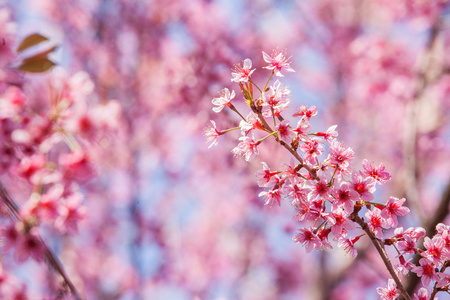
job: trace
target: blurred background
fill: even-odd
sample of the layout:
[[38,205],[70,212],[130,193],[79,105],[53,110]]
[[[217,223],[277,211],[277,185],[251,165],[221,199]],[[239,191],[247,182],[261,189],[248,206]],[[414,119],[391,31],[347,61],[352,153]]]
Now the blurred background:
[[[26,75],[23,90],[31,98],[45,102],[47,83],[63,71],[70,76],[80,71],[86,72],[93,87],[87,96],[91,103],[119,103],[120,112],[114,132],[96,144],[95,165],[97,177],[82,185],[87,216],[79,225],[78,235],[43,234],[43,238],[60,259],[73,283],[85,299],[373,299],[377,299],[376,287],[387,284],[388,272],[366,239],[360,241],[356,261],[347,256],[333,244],[334,250],[308,253],[291,238],[302,224],[293,219],[294,210],[288,201],[271,208],[265,206],[254,175],[264,161],[275,169],[290,160],[289,153],[271,141],[263,145],[260,156],[248,163],[231,155],[240,132],[232,132],[219,138],[219,146],[209,149],[202,131],[214,119],[220,130],[237,126],[240,118],[229,111],[219,114],[213,113],[211,101],[225,87],[239,91],[239,87],[230,81],[233,65],[249,57],[256,69],[254,81],[264,83],[270,73],[263,69],[262,51],[269,53],[274,49],[286,50],[296,73],[287,73],[283,81],[292,91],[291,113],[302,105],[319,107],[319,114],[312,121],[312,131],[325,131],[330,125],[338,125],[339,138],[356,153],[353,167],[361,169],[362,159],[384,164],[393,178],[376,191],[374,201],[384,203],[390,195],[399,198],[405,197],[412,213],[399,221],[402,227],[423,226],[431,235],[436,223],[447,222],[450,174],[450,111],[449,6],[445,0],[296,0],[209,0],[59,0],[10,0],[3,3],[2,21],[14,22],[13,30],[18,41],[33,33],[40,33],[61,47],[50,57],[59,65],[43,75]],[[35,295],[47,295],[48,299],[56,299],[51,293],[55,280],[43,264],[28,262],[10,269],[27,285],[30,300]],[[405,278],[412,291],[415,286],[413,278]],[[238,92],[236,103],[243,100]]]

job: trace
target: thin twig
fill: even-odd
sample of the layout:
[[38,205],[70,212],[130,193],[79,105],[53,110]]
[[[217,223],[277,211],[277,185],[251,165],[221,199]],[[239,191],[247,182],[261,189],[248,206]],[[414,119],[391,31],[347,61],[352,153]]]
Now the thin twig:
[[[62,277],[65,286],[67,286],[72,294],[76,300],[82,300],[81,296],[65,272],[62,264],[42,239],[40,236],[38,239],[42,244],[45,250],[45,259],[48,265]],[[19,213],[19,208],[17,204],[12,199],[4,186],[0,180],[0,196],[4,202],[7,207],[12,218],[16,221],[23,221]]]

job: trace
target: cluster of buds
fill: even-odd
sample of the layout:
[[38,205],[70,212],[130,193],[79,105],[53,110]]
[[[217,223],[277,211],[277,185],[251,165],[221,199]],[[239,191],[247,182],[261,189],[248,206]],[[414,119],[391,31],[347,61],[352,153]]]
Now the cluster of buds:
[[[368,236],[382,258],[392,278],[388,282],[388,287],[377,289],[382,299],[397,299],[401,293],[407,299],[411,299],[398,277],[413,272],[420,277],[424,287],[428,287],[433,280],[435,283],[432,292],[423,287],[415,297],[419,299],[433,299],[438,291],[447,291],[450,283],[450,275],[444,272],[450,258],[450,246],[449,227],[442,224],[437,225],[438,233],[431,239],[427,237],[424,228],[410,228],[406,230],[398,226],[397,217],[409,214],[409,209],[403,205],[406,200],[392,197],[384,204],[374,202],[374,192],[377,186],[389,180],[391,176],[385,169],[383,164],[376,165],[364,159],[359,170],[352,165],[354,151],[338,139],[337,125],[331,126],[325,131],[318,132],[311,130],[310,120],[318,113],[317,107],[302,107],[292,116],[298,119],[296,125],[283,117],[282,113],[290,105],[291,91],[278,80],[271,84],[272,76],[283,77],[283,71],[294,72],[284,52],[275,50],[271,56],[263,52],[263,59],[268,65],[264,68],[272,71],[263,88],[259,86],[250,78],[255,70],[250,59],[245,59],[242,65],[236,65],[230,81],[238,83],[245,102],[251,110],[245,118],[232,103],[237,93],[226,88],[221,91],[220,96],[212,100],[213,111],[218,113],[227,107],[236,113],[241,119],[239,126],[224,130],[218,130],[215,121],[204,131],[211,146],[217,145],[219,136],[234,130],[240,130],[239,144],[231,151],[236,156],[242,156],[248,162],[259,154],[258,148],[267,139],[272,138],[292,155],[291,163],[281,166],[279,170],[271,170],[266,162],[262,162],[262,169],[257,171],[258,185],[266,189],[259,194],[267,206],[280,205],[283,199],[291,202],[295,209],[295,217],[302,225],[293,238],[294,242],[304,245],[307,252],[331,247],[330,238],[355,259],[357,252],[355,245],[361,237]],[[398,264],[393,265],[385,250],[385,246],[393,246],[397,251]],[[416,266],[406,259],[404,255],[421,255],[420,265]],[[417,244],[419,239],[425,237],[425,250],[420,250]],[[393,237],[385,237],[386,230],[391,228],[395,229]]]

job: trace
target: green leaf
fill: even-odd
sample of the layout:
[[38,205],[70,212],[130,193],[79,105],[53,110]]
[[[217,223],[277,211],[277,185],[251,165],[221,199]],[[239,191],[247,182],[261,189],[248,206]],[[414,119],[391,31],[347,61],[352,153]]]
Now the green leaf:
[[48,38],[43,36],[39,34],[33,34],[28,36],[20,43],[20,44],[17,49],[18,52],[21,52],[28,48],[38,44],[44,41],[48,40]]
[[19,67],[20,70],[35,73],[40,73],[44,72],[48,70],[55,65],[55,63],[51,61],[46,57],[45,58],[41,58],[30,60],[24,60],[22,64]]

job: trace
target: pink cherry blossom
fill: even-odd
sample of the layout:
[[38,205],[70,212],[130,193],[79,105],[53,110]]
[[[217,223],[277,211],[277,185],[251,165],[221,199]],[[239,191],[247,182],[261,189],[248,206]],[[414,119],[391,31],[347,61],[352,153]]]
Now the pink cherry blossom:
[[445,244],[443,239],[439,237],[433,237],[433,239],[428,238],[430,237],[425,237],[424,240],[423,244],[426,249],[427,250],[423,252],[420,254],[424,257],[428,258],[436,267],[440,267],[443,263],[448,257],[447,257],[446,253],[444,253],[445,248]]
[[213,107],[213,111],[217,113],[221,112],[224,107],[226,106],[230,107],[232,104],[231,105],[231,100],[235,97],[235,93],[234,90],[230,92],[227,88],[225,88],[221,91],[220,96],[221,97],[214,98],[211,102],[217,107]]
[[355,237],[357,238],[349,239],[343,239],[341,238],[338,243],[338,247],[341,248],[343,248],[346,253],[346,254],[350,254],[350,255],[353,259],[356,258],[357,254],[357,249],[356,251],[354,244],[358,241],[360,237]]
[[414,267],[411,271],[418,274],[416,275],[420,277],[421,277],[421,281],[424,287],[428,287],[432,280],[434,281],[438,281],[439,279],[435,271],[435,266],[429,260],[425,258],[422,258],[419,260],[420,266]]
[[362,163],[363,165],[364,171],[361,171],[361,174],[365,177],[371,177],[375,179],[380,183],[382,183],[391,179],[391,175],[387,172],[385,171],[385,167],[382,163],[377,167],[374,166],[374,163],[370,164],[367,159],[364,159]]
[[293,241],[296,243],[304,244],[307,253],[311,252],[314,248],[318,249],[321,245],[322,243],[320,238],[310,229],[304,228],[298,229],[299,232],[293,237]]
[[246,161],[248,161],[252,160],[255,156],[259,154],[258,148],[257,147],[260,143],[260,141],[254,141],[254,137],[251,138],[247,136],[243,136],[238,139],[241,141],[238,145],[238,146],[233,149],[232,152],[235,156],[242,156],[244,157]]
[[210,121],[211,125],[204,129],[204,134],[207,138],[207,142],[211,144],[208,147],[208,149],[214,145],[215,146],[219,145],[218,144],[218,138],[222,133],[222,132],[217,130],[215,121],[211,120]]
[[262,162],[263,168],[264,169],[256,171],[256,175],[258,179],[257,182],[260,187],[269,186],[269,185],[277,183],[280,179],[275,176],[279,173],[277,171],[273,172],[271,172],[266,162]]
[[303,141],[306,141],[308,138],[308,134],[310,130],[310,124],[306,121],[303,119],[302,119],[298,121],[297,126],[296,128],[292,129],[293,131],[297,133],[298,138]]
[[427,289],[422,287],[423,288],[420,288],[417,294],[414,294],[413,299],[414,300],[429,300],[428,290]]
[[260,120],[259,119],[258,115],[252,112],[251,112],[247,115],[246,120],[241,120],[239,125],[241,129],[241,134],[244,135],[248,135],[249,132],[255,129],[261,129],[263,128]]
[[240,64],[239,64],[235,66],[235,72],[232,73],[233,78],[230,80],[233,82],[248,82],[252,73],[256,70],[255,69],[251,70],[252,65],[252,61],[249,59],[245,59],[241,68]]
[[328,184],[324,178],[320,178],[320,180],[318,181],[308,181],[306,184],[309,188],[311,191],[309,196],[310,196],[312,200],[319,196],[325,198],[325,199],[329,199],[329,193],[331,189],[328,185]]
[[258,196],[261,197],[265,197],[266,199],[264,205],[269,205],[270,209],[275,203],[279,206],[281,205],[281,193],[279,189],[272,189],[272,190],[260,192]]
[[349,214],[344,210],[340,209],[333,212],[332,215],[335,220],[335,225],[334,223],[331,227],[331,231],[334,236],[335,236],[335,240],[341,239],[344,238],[347,232],[354,229],[355,228],[355,224],[351,221],[348,218]]
[[281,73],[282,70],[285,70],[289,72],[296,72],[290,67],[289,63],[289,59],[291,58],[286,58],[286,54],[283,52],[279,50],[274,50],[271,55],[266,54],[264,51],[262,52],[264,61],[270,65],[267,66],[263,68],[271,70],[276,74],[274,75],[281,77],[285,77]]
[[337,126],[338,125],[333,125],[328,128],[326,132],[317,132],[316,135],[319,136],[324,137],[328,144],[331,144],[334,139],[338,136],[338,132],[335,130]]
[[277,133],[279,138],[283,141],[287,143],[290,143],[294,137],[296,135],[295,134],[292,130],[289,125],[289,121],[285,120],[284,120],[279,124],[277,126]]
[[370,229],[374,234],[377,238],[382,239],[383,237],[383,233],[382,228],[387,228],[388,226],[386,223],[385,219],[381,217],[381,212],[378,208],[374,208],[371,210],[367,210],[365,214],[365,218],[366,217],[368,221],[368,225]]
[[93,167],[90,161],[89,155],[83,150],[80,149],[70,153],[64,153],[60,155],[59,160],[59,164],[61,165],[63,173],[65,178],[69,180],[75,180],[81,183],[84,183],[92,179],[96,174],[96,172]]
[[352,180],[351,184],[354,190],[359,194],[361,199],[368,202],[372,201],[374,197],[373,194],[375,192],[376,186],[375,188],[376,181],[372,178],[364,178],[354,171],[352,175]]
[[399,297],[399,293],[397,291],[397,286],[394,280],[390,278],[388,280],[388,284],[386,288],[382,288],[382,287],[377,288],[377,292],[380,296],[380,299],[383,300],[393,300],[398,298]]
[[316,164],[316,159],[320,154],[324,152],[323,142],[321,139],[315,138],[311,138],[306,141],[300,145],[300,149],[305,153],[304,159],[310,163],[312,164]]
[[306,106],[302,105],[300,109],[300,110],[293,114],[293,117],[297,117],[298,116],[302,117],[302,119],[306,121],[310,121],[310,119],[318,113],[318,109],[314,106],[312,106],[307,109]]
[[329,154],[330,162],[335,165],[343,169],[347,169],[349,167],[350,161],[354,158],[354,154],[353,150],[349,147],[345,148],[343,144],[335,140],[331,144],[329,150]]
[[345,212],[349,214],[353,212],[353,208],[355,203],[359,197],[358,193],[351,189],[349,183],[342,182],[338,188],[335,188],[330,192],[334,199],[332,202],[332,210],[333,212],[338,210],[338,208],[342,208]]
[[411,258],[408,260],[405,259],[403,255],[400,255],[399,258],[399,262],[400,262],[396,267],[397,272],[398,272],[404,275],[407,275],[411,269],[415,267],[415,265],[409,261],[413,258]]
[[403,254],[415,254],[417,246],[416,247],[416,242],[410,235],[406,234],[404,235],[403,236],[403,240],[401,240],[398,244],[399,249],[402,253]]
[[59,207],[59,215],[55,222],[55,227],[63,233],[67,232],[71,234],[76,234],[78,231],[78,226],[79,222],[85,218],[87,214],[86,208],[82,206],[81,207],[82,195],[78,193],[77,194],[73,194],[66,198],[65,203]]
[[403,216],[409,213],[410,210],[406,207],[402,206],[406,199],[402,198],[403,199],[399,199],[391,196],[381,213],[381,216],[386,219],[387,223],[393,228],[397,227],[398,223],[397,218],[397,216]]

